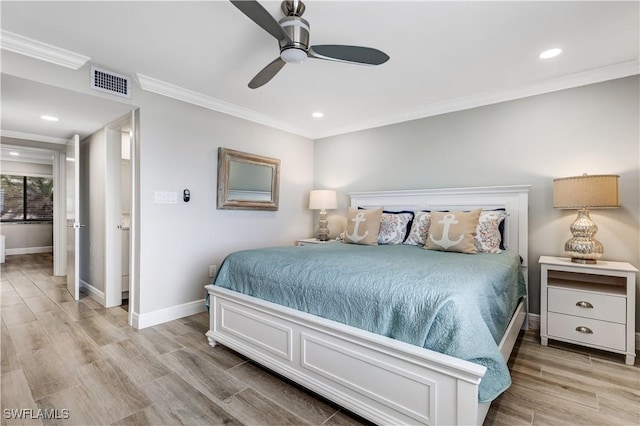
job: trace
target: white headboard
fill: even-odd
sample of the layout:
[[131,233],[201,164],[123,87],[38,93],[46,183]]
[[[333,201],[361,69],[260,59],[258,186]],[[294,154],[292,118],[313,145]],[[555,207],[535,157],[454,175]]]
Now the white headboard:
[[500,208],[504,208],[509,214],[505,221],[505,248],[512,251],[517,251],[523,260],[523,267],[527,268],[528,264],[528,196],[530,185],[514,185],[510,186],[478,187],[388,191],[360,192],[350,192],[351,208],[371,208],[382,207],[388,210],[468,210],[478,208],[488,210]]

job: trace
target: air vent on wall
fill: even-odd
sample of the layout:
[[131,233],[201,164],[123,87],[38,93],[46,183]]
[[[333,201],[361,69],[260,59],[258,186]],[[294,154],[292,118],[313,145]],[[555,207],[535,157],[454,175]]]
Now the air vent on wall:
[[131,98],[130,89],[130,78],[124,75],[102,69],[92,66],[91,69],[91,88],[111,94],[128,98]]

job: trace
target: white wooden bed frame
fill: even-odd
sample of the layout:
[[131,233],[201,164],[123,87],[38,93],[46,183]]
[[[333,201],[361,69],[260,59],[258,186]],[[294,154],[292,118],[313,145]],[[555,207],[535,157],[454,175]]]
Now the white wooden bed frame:
[[[367,419],[379,424],[426,424],[431,425],[482,424],[491,404],[478,402],[478,386],[487,369],[483,366],[342,324],[208,284],[211,306],[210,329],[206,334],[212,347],[220,343]],[[527,276],[528,197],[529,185],[509,186],[349,193],[352,207],[383,207],[390,210],[465,210],[481,207],[485,209],[505,208],[509,213],[505,226],[505,247],[517,251],[523,259],[525,280]],[[500,346],[504,359],[508,359],[520,329],[525,323],[527,309],[523,300],[516,310]]]

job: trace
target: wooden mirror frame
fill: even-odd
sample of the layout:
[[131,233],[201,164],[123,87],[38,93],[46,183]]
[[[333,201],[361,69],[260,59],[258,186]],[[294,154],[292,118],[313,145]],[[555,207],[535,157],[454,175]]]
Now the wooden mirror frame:
[[[279,192],[280,160],[268,157],[238,151],[220,147],[218,150],[218,180],[217,209],[265,210],[277,211],[279,207]],[[231,168],[231,162],[236,162],[267,167],[271,169],[271,196],[270,200],[235,200],[229,198],[229,176]]]

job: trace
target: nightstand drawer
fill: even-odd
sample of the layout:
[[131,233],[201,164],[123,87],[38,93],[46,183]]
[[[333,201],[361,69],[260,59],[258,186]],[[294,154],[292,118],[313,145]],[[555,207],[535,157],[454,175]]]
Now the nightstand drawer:
[[548,310],[552,312],[618,323],[622,324],[626,324],[626,297],[621,297],[615,296],[554,287],[549,286],[548,291]]
[[549,312],[548,317],[547,331],[550,338],[557,337],[591,345],[614,349],[622,351],[626,350],[625,335],[626,329],[625,325],[566,315]]

